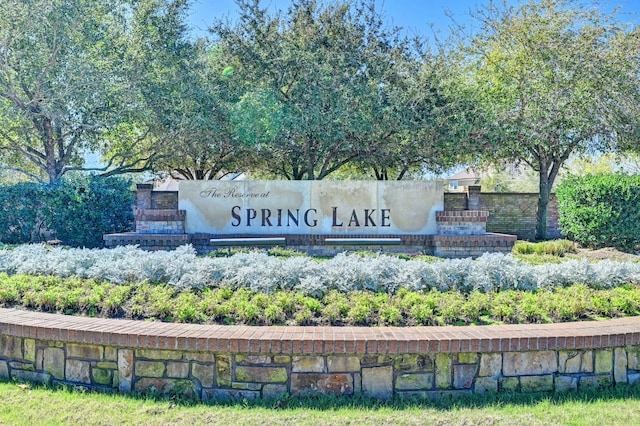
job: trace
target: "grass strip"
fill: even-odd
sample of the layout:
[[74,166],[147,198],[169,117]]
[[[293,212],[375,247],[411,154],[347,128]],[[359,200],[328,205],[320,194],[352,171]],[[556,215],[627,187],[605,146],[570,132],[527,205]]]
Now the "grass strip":
[[640,424],[640,411],[637,406],[640,395],[640,386],[619,386],[613,389],[550,394],[523,395],[505,394],[467,397],[454,400],[443,399],[435,401],[399,401],[385,402],[359,397],[323,397],[302,399],[285,397],[279,400],[199,403],[184,401],[136,396],[91,393],[67,387],[48,388],[11,382],[0,382],[0,394],[4,402],[0,407],[0,424],[7,425],[102,425],[125,424],[133,425],[254,424],[302,425],[384,424],[405,425],[441,424],[454,425],[573,425]]

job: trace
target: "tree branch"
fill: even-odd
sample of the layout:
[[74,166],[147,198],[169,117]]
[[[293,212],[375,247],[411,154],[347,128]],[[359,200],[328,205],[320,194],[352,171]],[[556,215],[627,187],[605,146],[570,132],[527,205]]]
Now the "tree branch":
[[34,174],[21,169],[12,167],[0,166],[0,170],[5,170],[18,172],[25,175],[30,178],[38,182],[39,183],[44,184],[45,182],[38,176]]

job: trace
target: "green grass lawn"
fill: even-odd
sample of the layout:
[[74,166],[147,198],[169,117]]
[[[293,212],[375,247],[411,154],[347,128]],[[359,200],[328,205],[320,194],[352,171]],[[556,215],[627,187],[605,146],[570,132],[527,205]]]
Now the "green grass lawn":
[[248,425],[276,424],[281,425],[334,425],[338,424],[415,425],[627,425],[640,424],[640,386],[623,386],[612,390],[583,392],[558,395],[516,395],[502,394],[498,396],[476,397],[452,401],[406,402],[385,403],[357,398],[344,398],[286,399],[278,401],[247,401],[214,405],[116,395],[88,393],[67,388],[52,389],[14,383],[0,382],[0,425],[121,425],[197,425],[201,424]]

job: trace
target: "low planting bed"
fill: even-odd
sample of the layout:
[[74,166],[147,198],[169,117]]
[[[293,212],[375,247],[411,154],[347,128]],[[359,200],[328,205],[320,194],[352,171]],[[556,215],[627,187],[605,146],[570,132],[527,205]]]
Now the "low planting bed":
[[[476,259],[445,260],[425,257],[410,258],[369,253],[343,254],[330,259],[316,259],[281,250],[236,252],[222,251],[206,257],[198,256],[189,245],[170,252],[148,252],[132,247],[102,250],[65,249],[34,245],[0,251],[0,305],[66,314],[147,320],[212,324],[281,325],[325,325],[390,326],[498,324],[507,323],[544,323],[613,318],[640,314],[640,263],[603,261],[594,263],[573,259],[557,263],[531,264],[510,255],[492,254]],[[521,244],[515,248],[518,253],[531,253],[543,259],[550,257],[539,248],[559,256],[570,248],[566,241],[539,245]]]
[[[475,260],[412,259],[361,253],[320,260],[276,251],[274,257],[262,252],[237,253],[227,257],[198,257],[190,246],[171,252],[144,252],[131,247],[108,250],[85,250],[32,246],[21,246],[0,252],[0,304],[20,309],[0,309],[0,376],[45,382],[74,384],[97,389],[175,394],[198,398],[263,398],[326,393],[343,395],[360,394],[382,398],[398,397],[415,398],[449,397],[467,393],[558,391],[640,381],[640,288],[639,263],[577,260],[532,265],[513,256],[487,255]],[[75,316],[27,312],[24,308]],[[610,320],[558,323],[564,321],[606,319]],[[160,321],[129,321],[122,318]],[[447,327],[451,324],[478,326]]]
[[120,285],[93,279],[46,277],[0,273],[0,306],[72,315],[188,323],[238,325],[394,326],[546,323],[613,318],[638,315],[640,311],[640,286],[627,285],[611,289],[594,289],[582,284],[534,291],[510,290],[487,293],[477,290],[466,293],[432,290],[424,292],[401,289],[393,294],[356,290],[343,293],[334,289],[318,297],[281,289],[269,294],[256,293],[246,288],[182,289],[166,284],[132,283]]

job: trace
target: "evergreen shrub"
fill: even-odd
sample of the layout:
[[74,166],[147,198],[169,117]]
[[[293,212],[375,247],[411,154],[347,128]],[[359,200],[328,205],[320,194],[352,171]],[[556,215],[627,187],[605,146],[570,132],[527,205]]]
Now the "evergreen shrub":
[[625,251],[637,251],[640,247],[640,177],[619,173],[617,174],[592,174],[584,176],[571,176],[563,180],[557,189],[559,216],[559,223],[563,234],[585,247],[593,248],[612,247]]
[[5,186],[0,186],[0,241],[5,244],[21,244],[41,240],[40,230],[43,224],[42,209],[46,191],[45,186],[33,183],[20,183],[15,185]]
[[58,182],[47,185],[32,183],[24,183],[0,187],[0,242],[7,244],[18,244],[41,241],[48,238],[56,238],[64,244],[76,247],[98,247],[102,245],[102,235],[108,233],[122,232],[130,229],[133,218],[131,206],[134,200],[129,181],[121,178],[104,178],[96,176],[69,176]]

